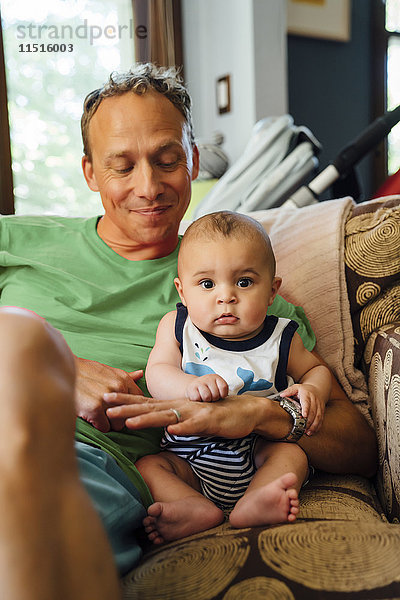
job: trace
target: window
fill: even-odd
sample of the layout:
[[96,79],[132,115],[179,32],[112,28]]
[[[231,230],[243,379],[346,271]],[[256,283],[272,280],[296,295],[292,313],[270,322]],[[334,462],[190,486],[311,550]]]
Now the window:
[[[391,110],[400,105],[400,4],[399,0],[386,0],[386,5],[385,28],[388,33],[387,42],[387,109]],[[392,129],[388,139],[388,173],[391,174],[397,171],[400,167],[400,123]]]
[[102,209],[99,197],[88,189],[81,172],[82,143],[80,133],[80,121],[83,100],[87,93],[106,81],[111,70],[127,70],[134,61],[134,29],[131,0],[42,0],[36,3],[29,0],[2,0],[1,9],[9,114],[15,210],[16,214],[51,214],[88,216],[101,213]]

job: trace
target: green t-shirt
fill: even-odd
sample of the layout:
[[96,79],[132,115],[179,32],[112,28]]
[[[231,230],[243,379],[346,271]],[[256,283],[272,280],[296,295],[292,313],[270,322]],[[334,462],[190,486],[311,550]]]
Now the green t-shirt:
[[[149,353],[154,343],[157,326],[162,316],[173,308],[179,299],[173,282],[176,272],[178,248],[167,257],[145,261],[129,261],[111,250],[99,237],[96,229],[98,218],[80,218],[21,216],[5,216],[0,219],[0,305],[20,306],[34,311],[44,318],[62,333],[74,354],[79,357],[93,360],[128,371],[145,368]],[[77,439],[103,449],[113,456],[137,487],[146,503],[151,500],[148,490],[133,464],[141,455],[158,452],[161,430],[157,429],[102,433],[81,419],[77,419],[76,435]],[[300,321],[299,332],[307,348],[313,348],[315,339],[303,311],[278,297],[271,308],[270,313]],[[143,377],[138,383],[145,395],[148,395]]]

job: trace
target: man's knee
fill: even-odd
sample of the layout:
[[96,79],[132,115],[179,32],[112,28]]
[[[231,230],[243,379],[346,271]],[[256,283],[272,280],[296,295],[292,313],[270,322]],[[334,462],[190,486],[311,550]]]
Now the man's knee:
[[57,428],[59,428],[58,438],[67,435],[73,439],[75,417],[74,402],[74,381],[75,377],[73,356],[61,335],[44,320],[29,311],[10,307],[0,309],[0,400],[4,429],[2,436],[7,437],[6,424],[11,422],[15,440],[20,438],[23,445],[30,446],[42,436],[46,439],[55,438]]
[[0,307],[0,364],[14,359],[16,354],[34,361],[43,359],[45,363],[53,366],[58,363],[68,377],[72,380],[74,376],[74,358],[62,335],[42,318],[31,311],[16,307]]

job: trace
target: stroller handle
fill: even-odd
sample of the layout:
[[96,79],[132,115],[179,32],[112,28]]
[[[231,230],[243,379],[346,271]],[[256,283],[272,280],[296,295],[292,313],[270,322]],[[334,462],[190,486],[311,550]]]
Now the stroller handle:
[[319,195],[338,179],[346,175],[358,161],[362,158],[388,135],[390,131],[400,120],[400,105],[393,110],[376,119],[365,131],[341,150],[336,158],[320,173],[307,185],[303,186],[291,195],[290,201],[299,207],[318,201]]
[[382,116],[378,118],[359,136],[342,149],[332,163],[338,172],[340,176],[345,175],[351,168],[355,164],[361,159],[375,146],[388,135],[390,131],[400,120],[400,105],[391,111],[389,111]]

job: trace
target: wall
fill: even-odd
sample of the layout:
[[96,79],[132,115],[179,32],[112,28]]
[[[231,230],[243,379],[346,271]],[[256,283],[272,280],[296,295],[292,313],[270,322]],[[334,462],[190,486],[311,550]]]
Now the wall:
[[[287,113],[286,24],[285,0],[182,0],[182,12],[185,78],[194,103],[194,124],[197,137],[208,140],[214,131],[221,131],[225,138],[224,148],[233,163],[241,154],[250,136],[253,125],[262,117]],[[217,79],[226,74],[231,74],[231,112],[220,116],[217,112],[215,92]]]
[[[197,137],[209,138],[215,130],[222,131],[226,139],[224,147],[233,162],[239,157],[249,138],[253,124],[261,117],[289,113],[293,115],[296,124],[308,126],[324,146],[320,159],[321,170],[335,157],[341,148],[364,130],[372,120],[371,41],[372,0],[351,0],[351,40],[346,43],[295,36],[286,36],[286,0],[182,0],[185,71],[185,77],[194,101],[194,118]],[[221,116],[217,114],[215,94],[215,79],[227,73],[232,74],[232,112]],[[372,193],[372,156],[368,155],[357,166],[365,198]]]
[[[303,124],[309,127],[324,146],[321,158],[321,169],[334,159],[340,149],[363,131],[372,120],[371,87],[371,36],[372,0],[352,0],[351,22],[351,40],[346,43],[315,39],[297,36],[288,36],[289,113],[294,117],[296,124]],[[365,198],[369,197],[372,191],[371,183],[372,156],[370,155],[359,163],[358,170]]]

